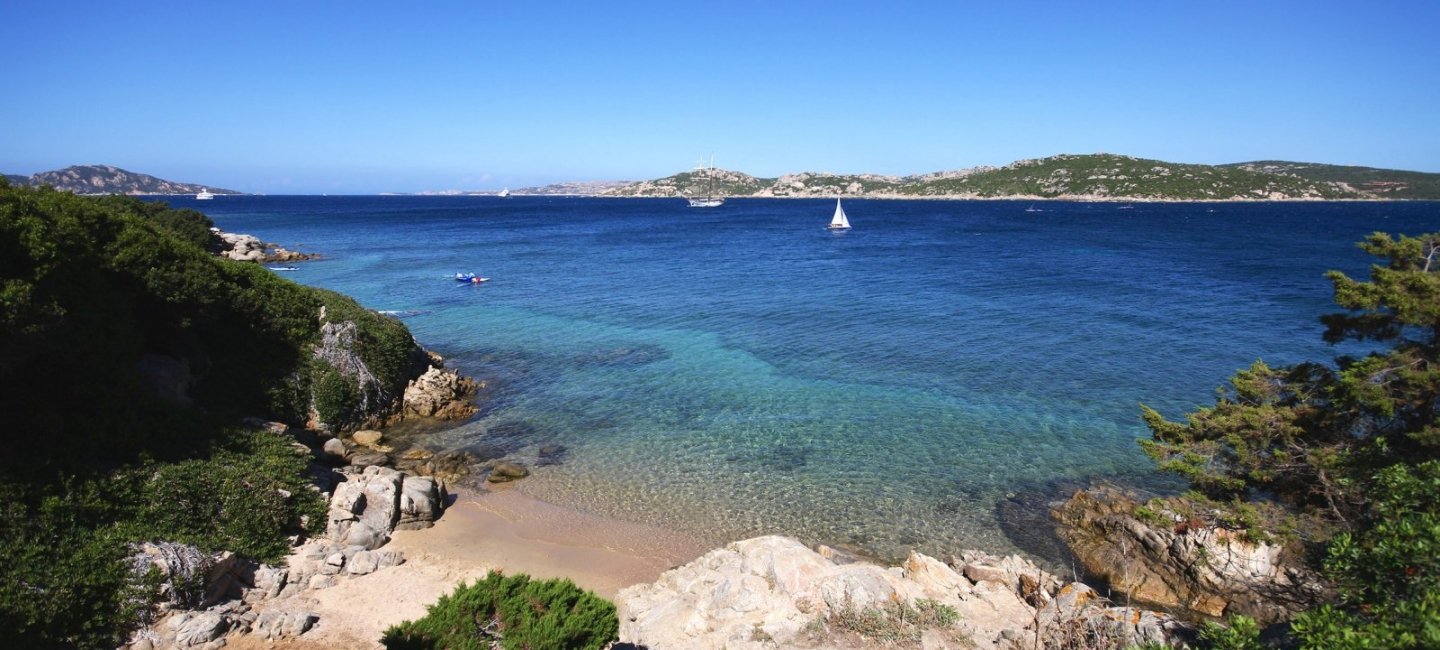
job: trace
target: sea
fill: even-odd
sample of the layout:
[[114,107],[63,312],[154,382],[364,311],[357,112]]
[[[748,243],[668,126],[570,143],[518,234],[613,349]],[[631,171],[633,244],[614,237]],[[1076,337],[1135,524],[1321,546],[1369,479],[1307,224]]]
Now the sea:
[[[217,196],[213,201],[167,198],[172,205],[205,211],[221,228],[324,257],[278,273],[296,282],[340,291],[404,321],[419,341],[486,385],[476,418],[425,435],[422,445],[518,459],[534,471],[519,488],[547,502],[602,516],[663,526],[716,543],[775,532],[882,558],[903,557],[911,548],[942,557],[966,547],[1046,556],[1045,503],[1094,480],[1164,491],[1179,484],[1158,475],[1135,441],[1149,435],[1139,416],[1142,403],[1174,419],[1212,401],[1231,373],[1261,359],[1275,366],[1365,351],[1324,345],[1319,317],[1335,310],[1325,270],[1365,277],[1372,259],[1355,244],[1372,231],[1413,234],[1440,231],[1440,202],[1155,203],[845,200],[851,231],[826,231],[834,200],[732,199],[716,209],[692,209],[681,199],[455,196]],[[456,272],[489,277],[483,285],[457,283]]]

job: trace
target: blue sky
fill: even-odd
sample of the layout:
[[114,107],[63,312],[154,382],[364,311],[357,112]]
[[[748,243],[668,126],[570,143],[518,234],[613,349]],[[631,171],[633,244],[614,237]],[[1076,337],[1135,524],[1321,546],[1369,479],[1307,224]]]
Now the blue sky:
[[1065,153],[1112,152],[1181,162],[1216,163],[1272,158],[1440,171],[1440,2],[921,2],[505,3],[483,2],[44,2],[0,0],[0,49],[8,79],[0,110],[0,172],[26,174],[78,164],[110,164],[171,179],[264,193],[350,193],[515,187],[555,181],[653,178],[684,170],[712,152],[718,166],[767,177],[793,171],[920,173]]

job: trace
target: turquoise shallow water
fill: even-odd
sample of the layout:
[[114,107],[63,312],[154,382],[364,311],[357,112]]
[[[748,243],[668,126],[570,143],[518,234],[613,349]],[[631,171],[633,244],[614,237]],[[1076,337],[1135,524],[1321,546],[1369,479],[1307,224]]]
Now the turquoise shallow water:
[[[490,381],[490,401],[477,419],[436,435],[434,443],[534,459],[541,444],[565,444],[563,463],[538,467],[524,489],[546,500],[600,514],[675,527],[718,540],[776,532],[894,557],[913,547],[940,554],[962,547],[1013,550],[997,519],[996,505],[1008,495],[1056,480],[1109,476],[1148,481],[1150,465],[1133,441],[1145,435],[1136,406],[1143,401],[1175,417],[1207,400],[1230,373],[1260,357],[1277,364],[1332,355],[1319,340],[1318,316],[1330,310],[1326,268],[1362,274],[1369,260],[1352,244],[1370,231],[1440,231],[1440,204],[1143,204],[1123,211],[1113,204],[1045,203],[1037,213],[1016,202],[846,201],[855,230],[838,236],[824,230],[833,201],[733,200],[714,210],[691,210],[681,201],[466,197],[224,197],[206,203],[174,202],[206,211],[221,227],[327,256],[287,276],[350,294],[372,309],[397,311],[421,341],[450,358],[463,371]],[[493,277],[485,286],[460,285],[447,277],[460,270]]]

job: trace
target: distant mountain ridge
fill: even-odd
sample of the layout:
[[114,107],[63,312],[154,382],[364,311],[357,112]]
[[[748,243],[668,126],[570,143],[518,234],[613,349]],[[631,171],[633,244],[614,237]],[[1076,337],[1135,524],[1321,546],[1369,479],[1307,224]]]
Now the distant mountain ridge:
[[6,174],[6,178],[11,184],[33,186],[48,185],[56,189],[81,194],[141,194],[174,195],[195,194],[203,190],[216,194],[243,194],[238,191],[197,184],[175,182],[106,165],[78,165],[59,170],[36,173],[28,177]]
[[1185,164],[1110,154],[1064,154],[1041,159],[1021,160],[1002,167],[984,167],[901,177],[870,174],[846,175],[807,172],[762,179],[739,172],[719,169],[693,170],[654,180],[636,182],[601,192],[609,196],[691,196],[703,194],[712,177],[716,193],[733,197],[859,197],[988,199],[993,198],[1097,200],[1259,200],[1440,199],[1440,174],[1276,161],[1211,165]]

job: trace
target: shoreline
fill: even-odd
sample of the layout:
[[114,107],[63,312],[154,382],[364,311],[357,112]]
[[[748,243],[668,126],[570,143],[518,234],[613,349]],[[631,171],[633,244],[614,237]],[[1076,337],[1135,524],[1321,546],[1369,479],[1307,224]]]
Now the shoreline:
[[715,546],[714,542],[677,530],[596,515],[547,502],[525,493],[513,485],[478,493],[461,489],[432,528],[413,531],[397,531],[388,547],[421,557],[480,563],[490,562],[507,573],[526,573],[538,579],[569,578],[579,585],[609,599],[625,586],[652,581],[664,571],[694,559]]
[[305,650],[324,648],[379,648],[381,635],[389,626],[424,616],[427,607],[454,590],[459,583],[480,580],[492,569],[510,575],[524,573],[538,579],[563,578],[612,602],[624,587],[656,581],[663,572],[692,561],[717,546],[682,532],[593,515],[542,501],[510,485],[479,493],[461,488],[452,493],[454,500],[429,529],[395,531],[383,550],[403,552],[405,563],[344,581],[330,588],[311,593],[308,604],[319,617],[315,627],[300,637],[274,643],[248,635],[230,638],[228,647]]

